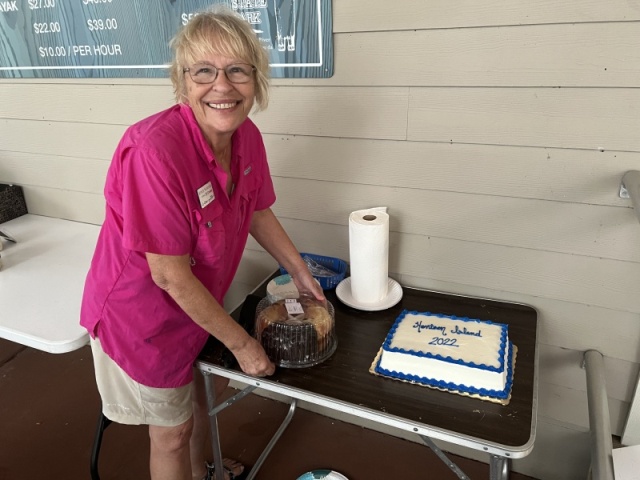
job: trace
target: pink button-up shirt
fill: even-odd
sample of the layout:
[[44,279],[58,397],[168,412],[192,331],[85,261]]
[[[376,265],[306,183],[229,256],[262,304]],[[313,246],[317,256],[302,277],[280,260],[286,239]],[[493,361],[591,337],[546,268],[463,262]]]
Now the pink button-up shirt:
[[188,317],[168,294],[153,282],[144,252],[168,255],[191,255],[192,272],[221,304],[236,272],[248,235],[253,212],[270,207],[276,201],[260,132],[249,118],[233,134],[231,168],[234,189],[229,198],[226,191],[227,174],[218,166],[189,106],[180,104],[141,121],[128,129],[116,150],[107,177],[105,189],[106,214],[85,286],[81,312],[81,323],[93,337],[98,336],[104,351],[137,382],[152,387],[174,387],[186,385],[192,378],[192,364],[208,339],[208,333]]

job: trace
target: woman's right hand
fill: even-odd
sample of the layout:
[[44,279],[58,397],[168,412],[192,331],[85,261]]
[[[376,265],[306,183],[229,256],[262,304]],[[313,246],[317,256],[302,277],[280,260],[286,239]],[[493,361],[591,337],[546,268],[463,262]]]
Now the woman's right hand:
[[275,366],[269,359],[260,343],[254,338],[249,336],[247,342],[240,348],[232,352],[237,360],[242,371],[249,375],[261,377],[272,375],[275,371]]

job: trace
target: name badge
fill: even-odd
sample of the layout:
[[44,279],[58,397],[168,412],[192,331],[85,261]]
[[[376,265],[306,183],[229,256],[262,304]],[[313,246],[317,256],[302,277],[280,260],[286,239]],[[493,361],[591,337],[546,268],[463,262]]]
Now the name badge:
[[207,183],[198,189],[197,192],[200,202],[201,208],[203,208],[210,204],[215,198],[211,182],[207,182]]

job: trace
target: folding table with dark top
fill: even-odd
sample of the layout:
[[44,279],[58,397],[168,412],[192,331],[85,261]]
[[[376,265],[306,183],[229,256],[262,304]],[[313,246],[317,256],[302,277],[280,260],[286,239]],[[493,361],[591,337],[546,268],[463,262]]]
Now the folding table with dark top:
[[[363,419],[414,433],[444,461],[460,479],[469,478],[433,443],[435,439],[488,453],[491,480],[505,480],[509,478],[510,461],[528,455],[533,448],[536,428],[537,396],[537,311],[525,305],[403,287],[403,297],[399,304],[387,310],[376,312],[359,311],[340,303],[333,290],[324,292],[335,308],[335,319],[338,344],[336,352],[326,361],[313,367],[298,369],[277,368],[274,375],[266,378],[253,377],[243,373],[228,350],[212,337],[195,363],[206,379],[215,466],[222,466],[216,414],[258,388],[290,398],[290,408],[285,420],[254,465],[247,478],[253,479],[260,467],[294,415],[297,403],[301,400]],[[518,350],[510,402],[503,405],[373,375],[368,371],[394,321],[403,309],[422,312],[426,311],[493,321],[509,325],[509,337]],[[266,280],[231,314],[251,333],[253,328],[255,309],[259,300],[266,295]],[[217,407],[211,374],[220,375],[248,386]],[[222,480],[223,468],[216,468],[217,480]]]

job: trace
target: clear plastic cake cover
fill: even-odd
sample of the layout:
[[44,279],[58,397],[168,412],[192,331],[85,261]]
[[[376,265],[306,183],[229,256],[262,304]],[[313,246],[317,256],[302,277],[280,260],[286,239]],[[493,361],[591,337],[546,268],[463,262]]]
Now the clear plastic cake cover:
[[329,302],[320,302],[308,296],[302,296],[297,299],[282,299],[272,303],[269,298],[263,298],[257,305],[255,327],[256,337],[261,343],[270,359],[278,366],[290,368],[303,368],[319,364],[329,358],[335,351],[337,347],[337,339],[335,333],[335,313],[333,305]]

